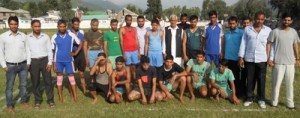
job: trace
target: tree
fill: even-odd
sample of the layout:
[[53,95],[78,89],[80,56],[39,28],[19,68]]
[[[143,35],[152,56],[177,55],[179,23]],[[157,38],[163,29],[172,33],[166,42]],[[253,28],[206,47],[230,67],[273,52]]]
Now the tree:
[[24,5],[22,3],[11,0],[0,0],[1,3],[0,6],[3,7],[13,10],[17,10],[18,9],[22,6]]
[[162,7],[161,0],[147,0],[147,7],[148,7],[145,12],[145,13],[147,16],[147,18],[153,19],[153,17],[157,15],[161,16],[162,14]]
[[300,17],[300,13],[297,11],[300,11],[300,1],[298,0],[270,0],[270,4],[271,4],[273,9],[277,9],[278,10],[277,15],[276,17],[279,18],[279,15],[284,12],[289,12],[295,16],[297,18],[299,18]]
[[[58,0],[46,0],[45,3],[48,5],[48,8],[49,10],[58,10],[59,8],[57,6],[59,6],[59,3]],[[67,3],[69,0],[60,0],[60,2],[62,3],[62,2],[66,1]],[[61,5],[61,4],[60,5]]]
[[256,12],[261,11],[265,11],[263,12],[267,15],[265,16],[268,17],[272,16],[272,13],[271,8],[270,8],[265,0],[241,0],[235,5],[236,7],[234,9],[234,13],[237,17],[242,18],[246,16],[248,16],[252,18],[253,18]]
[[210,12],[208,11],[215,10],[216,10],[218,14],[218,19],[222,19],[221,20],[225,19],[224,14],[228,14],[227,11],[228,7],[226,6],[226,2],[223,0],[205,0],[203,3],[201,15],[202,20],[203,19],[209,19],[208,13]]
[[139,15],[143,15],[143,13],[142,9],[139,8],[132,4],[128,4],[126,7],[126,8],[135,13]]
[[67,21],[68,21],[74,17],[73,14],[75,13],[70,9],[72,8],[71,1],[72,0],[63,0],[61,1],[60,1],[59,5],[58,9],[59,8],[61,18]]

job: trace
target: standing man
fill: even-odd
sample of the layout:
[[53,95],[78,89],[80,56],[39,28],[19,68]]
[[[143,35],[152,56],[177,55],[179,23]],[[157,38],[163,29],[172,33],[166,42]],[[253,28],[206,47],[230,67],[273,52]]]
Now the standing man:
[[107,56],[108,54],[108,58],[112,65],[113,69],[117,68],[116,67],[115,60],[117,57],[122,55],[122,53],[120,45],[120,38],[117,28],[118,24],[118,20],[114,19],[112,19],[110,23],[111,27],[111,29],[110,30],[105,32],[104,35],[104,51]]
[[30,55],[29,51],[26,50],[26,35],[23,33],[18,31],[18,29],[19,21],[17,16],[10,16],[8,19],[9,31],[6,32],[0,35],[0,62],[2,67],[6,73],[6,91],[5,89],[6,100],[7,112],[10,114],[15,114],[15,111],[13,107],[14,103],[13,98],[13,88],[16,75],[18,74],[20,81],[19,79],[20,84],[19,85],[21,101],[21,105],[28,108],[32,107],[27,103],[28,97],[26,93],[27,78],[29,66],[30,66]]
[[186,13],[182,13],[180,17],[181,24],[180,22],[178,25],[178,27],[182,28],[184,30],[188,29],[190,26],[191,25],[187,23],[188,19],[188,15]]
[[135,67],[138,63],[139,64],[140,53],[139,46],[139,42],[137,37],[136,28],[135,28],[131,26],[132,21],[132,17],[131,15],[127,15],[125,16],[126,26],[122,27],[119,32],[120,38],[121,39],[120,42],[123,55],[123,57],[126,61],[126,64],[125,62],[127,72],[131,72],[127,74],[130,74],[132,79],[133,80],[134,80],[136,75]]
[[53,109],[54,105],[53,84],[52,83],[51,70],[53,58],[53,55],[51,45],[51,41],[48,35],[43,33],[41,33],[41,22],[38,20],[32,20],[31,25],[32,29],[32,33],[28,35],[27,36],[27,46],[29,53],[30,51],[31,65],[30,74],[31,78],[34,97],[35,100],[34,105],[35,108],[40,108],[41,103],[43,100],[42,93],[40,85],[40,74],[42,74],[43,78],[43,84],[45,87],[45,89],[47,97],[47,102]]
[[[72,52],[73,51],[80,50],[79,51],[78,55],[74,56],[74,61],[75,67],[78,71],[78,74],[80,78],[81,84],[83,91],[84,95],[85,94],[87,93],[86,88],[85,80],[84,75],[85,69],[86,67],[84,52],[83,48],[81,48],[79,49],[79,45],[75,45],[74,44]],[[76,17],[75,17],[70,21],[72,22],[72,26],[69,30],[69,32],[70,32],[74,33],[81,42],[83,45],[84,39],[84,34],[83,30],[79,30],[80,22],[80,20]]]
[[174,62],[181,66],[182,62],[182,41],[184,33],[183,29],[178,27],[176,23],[177,23],[177,16],[173,14],[173,15],[170,16],[170,21],[171,25],[165,28],[165,34],[164,32],[165,37],[165,41],[163,41],[163,49],[164,57],[165,59],[166,55],[171,55],[176,58],[174,58]]
[[[74,71],[73,56],[78,55],[79,52],[82,46],[82,42],[81,44],[79,39],[72,33],[67,31],[66,28],[67,28],[66,21],[62,20],[58,20],[58,32],[52,36],[52,39],[51,39],[54,52],[54,61],[53,68],[55,73],[56,71],[57,79],[57,86],[58,90],[59,102],[61,105],[63,102],[62,90],[63,78],[63,70],[65,70],[65,71],[68,76],[69,81],[71,85],[71,91],[73,98],[74,96],[73,100],[77,103],[79,102],[76,91],[76,84],[74,75],[75,69]],[[78,44],[79,46],[77,50],[73,51],[72,47],[73,49],[74,44]]]
[[91,20],[91,28],[88,32],[84,33],[84,43],[83,47],[84,47],[86,66],[87,66],[91,69],[93,66],[97,58],[98,53],[103,52],[104,43],[103,38],[103,32],[98,29],[99,23],[98,19],[95,19],[95,18]]
[[238,18],[234,16],[231,16],[228,20],[228,22],[230,30],[225,33],[224,38],[224,49],[225,47],[224,57],[227,61],[228,59],[228,67],[231,71],[232,70],[234,77],[235,78],[234,83],[236,87],[236,93],[237,97],[241,97],[245,95],[246,93],[246,78],[241,78],[240,75],[241,69],[239,65],[238,64],[239,57],[238,54],[243,34],[243,30],[237,28],[238,20]]
[[252,19],[248,16],[247,16],[243,18],[243,28],[247,27],[248,26],[252,25],[251,20]]
[[138,16],[137,18],[137,22],[138,26],[136,27],[138,40],[139,40],[139,50],[141,55],[144,55],[145,43],[145,35],[148,29],[149,28],[147,28],[144,26],[145,22],[145,18],[142,16]]
[[245,28],[245,30],[242,39],[241,46],[240,44],[239,57],[240,57],[239,64],[241,67],[245,66],[247,73],[247,97],[245,103],[244,101],[244,106],[248,106],[253,103],[254,97],[253,87],[254,81],[255,83],[254,78],[257,78],[257,95],[258,103],[261,108],[266,108],[265,101],[265,88],[266,76],[267,54],[266,50],[267,40],[269,35],[271,31],[271,29],[263,24],[265,20],[265,14],[262,12],[257,12],[255,15],[255,21],[253,25]]
[[[271,105],[275,107],[278,105],[278,99],[282,80],[285,79],[287,92],[286,91],[287,99],[287,107],[291,109],[295,109],[294,102],[294,93],[293,95],[294,90],[293,87],[295,71],[295,62],[294,58],[296,58],[296,66],[299,67],[300,65],[298,46],[299,38],[296,30],[290,27],[293,21],[293,19],[292,15],[288,13],[284,13],[282,16],[282,26],[273,30],[270,34],[268,41],[267,50],[268,57],[270,56],[270,52],[272,52],[271,57],[270,57],[268,62],[269,66],[273,67],[272,74],[272,101]],[[275,46],[272,49],[271,46]],[[274,49],[271,51],[269,50]]]
[[205,27],[203,35],[204,41],[203,39],[205,45],[206,57],[206,61],[212,64],[213,61],[215,65],[218,66],[219,62],[219,58],[223,58],[223,56],[221,52],[223,52],[222,47],[223,49],[223,32],[222,25],[217,22],[218,17],[217,16],[217,12],[214,10],[208,13],[210,19],[210,23],[207,25]]
[[190,16],[190,20],[189,18],[191,24],[189,28],[185,30],[185,34],[183,40],[183,46],[182,44],[183,50],[183,58],[185,63],[187,63],[188,60],[189,62],[189,59],[196,59],[196,52],[202,50],[203,45],[201,37],[202,33],[202,32],[201,28],[197,26],[198,21],[198,17],[195,15]]

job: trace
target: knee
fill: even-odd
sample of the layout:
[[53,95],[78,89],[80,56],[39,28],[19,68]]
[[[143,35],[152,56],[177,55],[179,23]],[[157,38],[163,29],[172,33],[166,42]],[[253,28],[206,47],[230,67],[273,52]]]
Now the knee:
[[115,98],[114,95],[111,95],[109,98],[110,102],[115,102]]
[[162,101],[163,100],[163,96],[161,95],[156,95],[156,100],[158,101]]
[[128,95],[128,100],[130,101],[134,101],[135,99],[134,95],[131,93]]
[[202,97],[206,97],[207,95],[207,90],[205,89],[200,89],[200,94]]
[[212,88],[211,91],[211,92],[213,96],[217,94],[217,89],[216,88]]
[[186,82],[189,83],[193,82],[192,81],[190,76],[186,78]]
[[117,102],[115,103],[121,103],[122,101],[122,100],[121,96],[117,96],[119,97],[116,97],[115,101]]
[[180,78],[180,82],[185,84],[187,80],[188,79],[184,76],[183,76],[181,77]]

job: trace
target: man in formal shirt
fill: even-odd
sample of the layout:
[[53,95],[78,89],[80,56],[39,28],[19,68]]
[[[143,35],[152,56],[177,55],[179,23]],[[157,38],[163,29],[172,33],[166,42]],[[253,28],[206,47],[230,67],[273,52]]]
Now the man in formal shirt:
[[244,101],[244,106],[248,106],[253,102],[254,98],[254,90],[253,88],[254,78],[257,78],[257,94],[258,103],[261,108],[266,108],[265,101],[265,88],[266,76],[267,54],[266,50],[267,40],[269,35],[271,31],[271,29],[263,24],[265,20],[265,14],[262,12],[257,12],[255,15],[254,25],[246,27],[243,35],[241,45],[240,44],[239,57],[240,57],[239,62],[240,66],[245,66],[247,73],[247,97],[245,103]]
[[145,35],[147,31],[148,30],[151,28],[144,26],[145,22],[145,20],[144,16],[138,16],[137,18],[137,22],[138,26],[136,27],[138,40],[139,40],[139,46],[140,54],[143,55],[144,55],[145,43]]
[[47,103],[51,106],[49,107],[54,107],[54,102],[53,87],[51,73],[51,69],[53,57],[53,55],[51,47],[51,42],[49,37],[47,34],[41,33],[41,22],[38,20],[32,20],[31,25],[32,29],[32,33],[30,33],[27,37],[27,46],[28,50],[26,50],[30,52],[31,63],[30,74],[31,78],[34,97],[35,101],[34,106],[35,108],[39,108],[43,100],[42,93],[40,85],[40,75],[41,73],[43,77],[43,81],[45,88],[47,96]]
[[15,80],[16,75],[18,75],[20,80],[19,79],[20,84],[19,85],[21,101],[21,105],[27,108],[31,108],[31,106],[27,103],[28,97],[26,93],[27,79],[28,71],[30,64],[30,55],[29,51],[26,50],[26,35],[23,33],[18,31],[18,26],[19,22],[18,17],[14,16],[10,16],[8,20],[8,23],[10,30],[0,35],[0,62],[2,67],[6,73],[6,88],[5,92],[6,96],[6,100],[7,112],[14,115],[15,111],[13,107],[14,106],[13,95],[13,88]]

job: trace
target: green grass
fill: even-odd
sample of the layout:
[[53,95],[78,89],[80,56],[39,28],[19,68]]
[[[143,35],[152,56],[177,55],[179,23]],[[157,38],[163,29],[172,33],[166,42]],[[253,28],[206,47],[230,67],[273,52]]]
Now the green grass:
[[[65,87],[63,92],[64,98],[64,104],[61,105],[57,104],[54,109],[49,108],[45,101],[42,104],[41,108],[39,110],[33,109],[26,109],[20,106],[18,101],[15,107],[16,113],[14,116],[7,114],[5,107],[6,103],[5,99],[0,100],[0,118],[13,117],[31,118],[48,117],[61,117],[68,118],[72,117],[76,118],[97,117],[217,117],[237,117],[235,118],[246,117],[299,117],[300,112],[296,111],[292,111],[286,108],[285,105],[286,98],[285,97],[285,81],[283,81],[281,88],[280,98],[279,99],[280,103],[278,108],[271,108],[268,104],[266,109],[260,109],[257,103],[255,103],[248,107],[243,107],[242,105],[236,106],[232,104],[225,100],[220,100],[220,103],[203,98],[198,97],[194,103],[189,103],[189,95],[187,91],[184,98],[187,103],[186,105],[182,105],[177,99],[167,102],[159,102],[155,104],[149,105],[142,105],[138,102],[132,102],[127,107],[124,103],[120,104],[112,104],[106,103],[102,97],[100,97],[99,102],[95,105],[91,105],[92,98],[88,96],[84,96],[79,88],[77,88],[77,93],[80,100],[80,104],[75,104],[71,99],[68,91]],[[294,85],[294,96],[295,106],[300,106],[300,89],[299,82],[300,72],[298,67],[296,73]],[[268,69],[266,87],[266,95],[267,103],[269,103],[271,96],[271,70],[269,67]],[[6,80],[4,71],[0,68],[0,98],[5,96],[5,84]],[[28,87],[28,91],[30,96],[29,104],[33,104],[34,98],[31,91],[32,87]],[[17,76],[14,87],[14,91],[16,91],[20,82]],[[43,30],[50,36],[56,32],[56,30]],[[57,89],[54,87],[55,102],[58,103]],[[28,85],[31,85],[30,76],[28,78]],[[76,73],[77,84],[79,85],[78,77]],[[30,30],[21,30],[24,32],[30,32]],[[55,81],[55,74],[51,75]],[[45,93],[43,96],[46,101]],[[86,71],[86,76],[88,79],[88,75]],[[17,92],[14,97],[18,96]],[[63,84],[67,84],[66,80]]]

